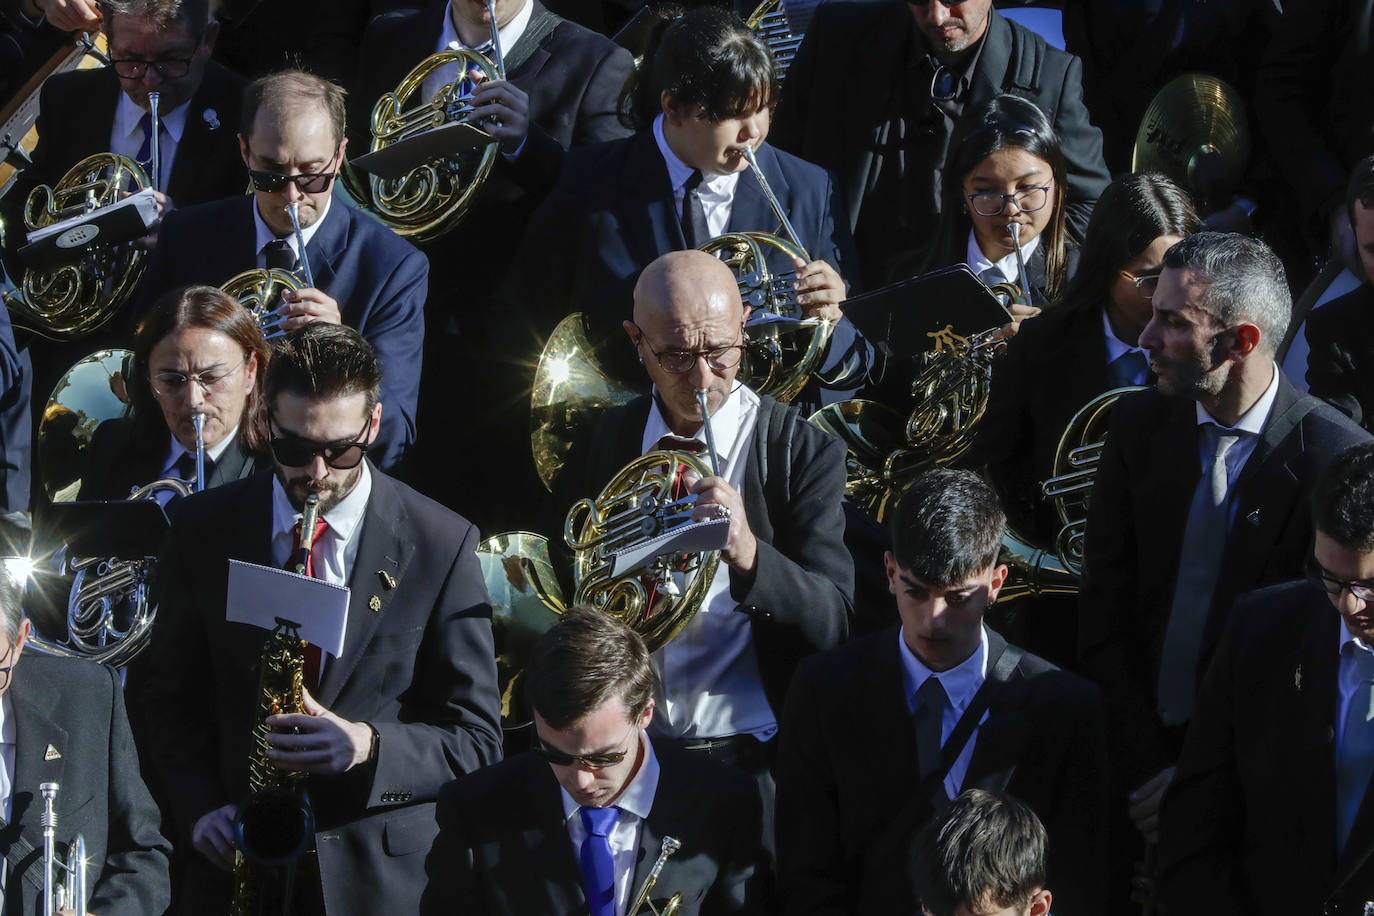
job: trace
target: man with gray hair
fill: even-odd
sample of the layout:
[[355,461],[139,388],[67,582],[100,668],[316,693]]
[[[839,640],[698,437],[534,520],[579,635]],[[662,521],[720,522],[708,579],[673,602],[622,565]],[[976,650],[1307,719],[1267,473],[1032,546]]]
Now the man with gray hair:
[[1193,712],[1196,693],[1235,597],[1244,591],[1300,575],[1312,535],[1307,496],[1314,479],[1336,454],[1369,436],[1332,407],[1295,389],[1274,363],[1274,354],[1288,326],[1291,304],[1283,267],[1264,243],[1235,234],[1200,233],[1170,248],[1152,302],[1153,314],[1138,343],[1149,352],[1158,388],[1124,396],[1116,405],[1099,466],[1088,518],[1085,573],[1080,594],[1080,651],[1085,667],[1107,693],[1116,791],[1131,794],[1125,807],[1147,842],[1156,839],[1158,807]]

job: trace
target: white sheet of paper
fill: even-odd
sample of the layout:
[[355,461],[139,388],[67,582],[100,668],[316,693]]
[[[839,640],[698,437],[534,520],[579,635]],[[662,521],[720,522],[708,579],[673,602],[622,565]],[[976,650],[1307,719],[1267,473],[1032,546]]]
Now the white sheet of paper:
[[297,623],[299,636],[336,658],[341,656],[345,635],[350,588],[299,575],[278,568],[253,564],[231,559],[228,580],[226,618],[229,622],[246,623],[270,631],[276,628],[278,617]]
[[723,549],[728,542],[729,518],[722,518],[687,524],[657,537],[611,554],[611,576],[618,576],[627,571],[642,567],[655,558],[668,553],[693,553],[701,551]]

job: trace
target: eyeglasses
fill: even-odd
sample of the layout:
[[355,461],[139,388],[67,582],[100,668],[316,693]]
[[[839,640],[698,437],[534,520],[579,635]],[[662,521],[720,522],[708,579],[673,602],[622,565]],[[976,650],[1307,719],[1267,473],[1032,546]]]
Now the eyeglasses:
[[698,359],[705,359],[709,368],[718,371],[727,370],[739,364],[745,345],[740,343],[701,349],[656,351],[647,340],[642,331],[636,328],[640,332],[635,342],[637,346],[642,343],[657,360],[661,367],[668,373],[679,374],[689,371],[695,366]]
[[[628,743],[624,751],[587,755],[570,755],[549,747],[537,738],[532,751],[552,765],[568,767],[576,765],[593,770],[599,770],[620,764],[629,753],[634,744]],[[631,728],[632,733],[637,732],[636,727]],[[627,741],[631,736],[627,735]]]
[[1333,576],[1318,563],[1314,557],[1309,557],[1306,568],[1306,575],[1311,584],[1330,595],[1339,595],[1348,589],[1354,597],[1366,602],[1374,602],[1374,583],[1352,580],[1341,580]]
[[1123,278],[1133,283],[1140,295],[1147,299],[1151,299],[1157,287],[1160,275],[1159,273],[1137,276],[1125,270],[1120,270],[1119,275]]
[[1011,194],[988,191],[979,192],[966,196],[975,212],[983,216],[997,216],[1004,212],[1007,202],[1015,204],[1018,212],[1036,212],[1048,204],[1050,186],[1037,186],[1020,189]]
[[[334,171],[306,174],[285,174],[277,172],[249,169],[249,175],[254,190],[267,193],[276,193],[282,191],[288,182],[294,182],[300,191],[307,194],[321,193],[327,190],[338,173]],[[337,159],[337,155],[330,160],[331,167]]]
[[[289,434],[270,438],[270,447],[275,458],[282,465],[288,467],[303,467],[312,463],[316,455],[321,456],[328,467],[340,470],[347,470],[358,467],[370,445],[362,440],[373,420],[370,414],[354,440],[323,444]],[[275,417],[268,410],[269,430],[275,425]]]
[[203,394],[207,397],[215,393],[222,393],[229,389],[231,380],[247,362],[249,357],[245,356],[244,361],[230,370],[212,369],[192,374],[172,372],[160,372],[150,377],[150,387],[156,397],[168,397],[181,395],[188,385],[193,382],[199,386]]
[[163,79],[178,79],[188,74],[193,57],[167,58],[151,61],[136,59],[123,59],[111,60],[110,63],[120,79],[135,80],[142,78],[150,65]]
[[[17,666],[18,660],[17,654],[7,665],[0,665],[0,690],[7,688],[11,679],[13,670]],[[9,660],[15,649],[15,644],[11,643],[9,647],[1,658],[5,660]]]

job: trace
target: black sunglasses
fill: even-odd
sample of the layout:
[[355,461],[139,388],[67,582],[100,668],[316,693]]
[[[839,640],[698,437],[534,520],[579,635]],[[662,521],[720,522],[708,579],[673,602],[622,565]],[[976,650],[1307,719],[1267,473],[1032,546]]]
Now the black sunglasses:
[[[328,467],[340,470],[352,469],[359,466],[370,444],[362,441],[373,419],[370,414],[354,441],[322,444],[293,435],[273,436],[270,440],[270,448],[276,460],[282,465],[288,467],[303,467],[312,463],[316,455],[321,456]],[[269,428],[276,424],[270,409],[268,413]]]
[[284,189],[288,182],[294,182],[300,191],[307,194],[321,193],[327,190],[337,175],[336,171],[309,174],[294,174],[290,175],[274,172],[249,169],[249,175],[254,190],[269,193],[277,193]]
[[589,769],[601,769],[610,767],[621,763],[628,754],[628,750],[619,752],[591,755],[569,755],[546,746],[538,742],[532,749],[534,753],[552,765],[569,767],[579,764]]

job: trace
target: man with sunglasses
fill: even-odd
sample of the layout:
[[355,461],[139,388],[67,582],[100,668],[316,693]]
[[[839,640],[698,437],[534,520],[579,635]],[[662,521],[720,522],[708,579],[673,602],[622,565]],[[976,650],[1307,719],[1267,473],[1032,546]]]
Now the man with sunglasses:
[[[1119,831],[1128,847],[1158,837],[1158,807],[1196,705],[1196,694],[1237,594],[1299,574],[1312,533],[1307,501],[1315,479],[1338,453],[1370,436],[1332,407],[1295,389],[1273,361],[1289,321],[1291,300],[1282,264],[1265,243],[1239,235],[1203,232],[1176,243],[1167,251],[1151,303],[1152,317],[1139,338],[1158,380],[1156,388],[1124,396],[1115,405],[1091,496],[1079,608],[1079,651],[1085,670],[1103,687],[1111,711],[1109,726],[1119,814],[1126,811],[1138,829]],[[1118,850],[1123,869],[1131,857]]]
[[[663,255],[642,270],[634,294],[634,318],[622,325],[652,385],[652,394],[599,415],[574,445],[554,490],[557,531],[576,498],[596,495],[633,458],[657,448],[705,450],[713,440],[721,473],[692,482],[693,519],[729,518],[729,538],[703,604],[679,637],[654,655],[661,681],[652,733],[694,753],[732,763],[757,777],[764,805],[765,835],[771,844],[772,776],[777,720],[793,670],[802,656],[838,644],[846,635],[853,602],[853,562],[843,542],[844,450],[841,443],[806,423],[798,410],[756,393],[738,381],[746,316],[732,271],[712,255],[690,249]],[[710,437],[704,429],[696,392],[704,389],[711,418]]]
[[[428,287],[428,262],[422,253],[363,211],[333,200],[333,188],[346,151],[344,91],[339,86],[302,71],[287,70],[256,79],[245,91],[240,150],[254,193],[178,211],[164,225],[159,245],[141,283],[141,300],[148,303],[167,289],[190,284],[220,285],[245,269],[273,267],[293,271],[306,288],[285,293],[277,313],[286,332],[312,321],[340,322],[360,332],[374,348],[384,371],[383,400],[389,405],[372,458],[381,469],[394,469],[416,437],[416,412],[425,325],[423,309]],[[298,208],[299,238],[287,209],[293,204]]]
[[1307,558],[1306,578],[1246,594],[1236,603],[1200,692],[1173,783],[1164,800],[1159,851],[1161,911],[1272,914],[1318,913],[1362,916],[1374,902],[1374,796],[1367,794],[1374,768],[1374,518],[1374,444],[1362,443],[1337,456],[1314,485],[1310,506],[1315,532]]
[[440,829],[427,861],[428,882],[419,912],[441,916],[458,912],[483,916],[584,912],[594,916],[625,915],[670,836],[681,848],[666,859],[649,899],[662,911],[665,900],[680,893],[691,913],[762,913],[765,905],[758,877],[760,808],[756,788],[748,777],[724,765],[690,755],[646,734],[655,712],[656,673],[641,636],[611,615],[581,605],[570,609],[530,652],[524,680],[525,695],[533,712],[535,736],[533,750],[456,781],[442,791],[435,814]]
[[[789,71],[786,91],[778,106],[773,142],[781,148],[833,170],[844,193],[864,281],[873,288],[903,277],[913,265],[927,260],[943,215],[961,209],[960,181],[948,177],[961,139],[973,125],[973,115],[997,94],[1012,93],[1032,101],[1051,118],[1065,157],[1069,180],[1066,211],[1071,235],[1081,241],[1094,200],[1111,180],[1102,157],[1102,138],[1083,103],[1080,59],[1048,45],[1039,35],[999,14],[990,0],[872,0],[860,3],[833,2],[820,5]],[[857,81],[836,74],[863,74]]]
[[186,857],[182,912],[224,913],[235,848],[233,818],[245,795],[264,630],[226,621],[228,558],[280,567],[296,560],[298,520],[308,495],[318,494],[320,522],[306,569],[315,577],[350,589],[343,652],[337,659],[307,650],[305,713],[272,718],[269,758],[283,770],[304,772],[316,823],[313,847],[298,869],[294,914],[415,913],[424,881],[423,860],[435,833],[433,802],[441,784],[500,759],[499,708],[490,609],[476,553],[478,531],[469,523],[377,470],[364,456],[375,447],[384,411],[377,362],[368,343],[348,327],[314,321],[280,339],[268,364],[266,388],[273,473],[262,473],[184,500],[160,561],[156,600],[167,618],[130,674],[130,689],[140,711],[140,747],[161,788],[161,800]]

